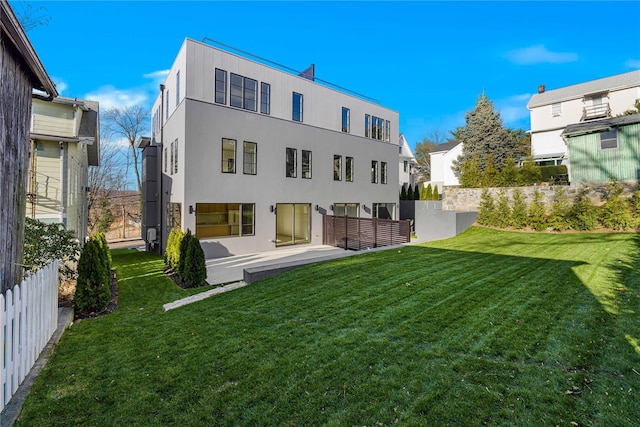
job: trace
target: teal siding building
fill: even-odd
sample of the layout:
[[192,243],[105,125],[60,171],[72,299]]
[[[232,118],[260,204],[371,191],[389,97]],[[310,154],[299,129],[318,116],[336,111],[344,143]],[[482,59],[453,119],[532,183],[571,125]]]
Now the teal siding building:
[[571,183],[588,182],[605,182],[613,179],[623,181],[631,180],[640,181],[640,114],[631,115],[577,124],[567,126],[561,134],[567,145],[570,161],[569,179]]

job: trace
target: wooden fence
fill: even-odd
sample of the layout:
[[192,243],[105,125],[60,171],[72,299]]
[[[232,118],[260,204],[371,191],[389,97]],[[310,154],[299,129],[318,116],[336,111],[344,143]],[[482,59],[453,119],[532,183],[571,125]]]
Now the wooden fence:
[[354,250],[394,245],[410,242],[410,222],[373,218],[362,218],[356,217],[324,215],[323,234],[323,244]]
[[0,412],[8,403],[35,363],[38,357],[56,330],[58,317],[58,261],[54,261],[0,296],[0,342],[3,346],[0,350]]

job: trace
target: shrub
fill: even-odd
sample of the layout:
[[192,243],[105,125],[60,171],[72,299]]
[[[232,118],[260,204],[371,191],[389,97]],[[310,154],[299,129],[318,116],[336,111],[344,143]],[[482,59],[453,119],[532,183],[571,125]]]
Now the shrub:
[[521,190],[515,189],[512,194],[512,203],[510,221],[510,225],[517,229],[523,229],[527,224],[527,206],[525,201]]
[[540,167],[536,165],[534,161],[525,161],[523,165],[519,171],[519,184],[522,185],[527,186],[535,184],[541,182],[541,172]]
[[495,225],[501,228],[504,228],[510,225],[511,210],[509,202],[509,199],[504,190],[502,190],[498,195],[495,221]]
[[400,196],[400,200],[407,200],[407,187],[404,183],[401,189]]
[[482,171],[480,168],[480,163],[477,155],[474,155],[472,159],[468,161],[463,162],[460,168],[461,175],[460,176],[460,185],[465,188],[477,188],[482,186],[482,182],[483,176]]
[[584,189],[579,192],[573,205],[569,211],[569,223],[573,229],[583,231],[592,230],[598,227],[598,211],[596,207],[592,205],[591,201],[588,196],[588,189]]
[[634,192],[629,201],[631,207],[633,222],[633,228],[640,228],[640,190]]
[[532,228],[537,231],[543,231],[548,227],[547,222],[546,209],[544,204],[542,200],[542,194],[537,188],[534,192],[532,202],[529,207],[527,215],[528,217],[528,225]]
[[110,228],[114,220],[114,216],[110,208],[109,200],[102,200],[100,203],[100,207],[101,213],[99,218],[97,221],[95,226],[98,232],[107,232]]
[[406,200],[414,200],[414,196],[413,189],[411,185],[408,185],[407,193],[406,198]]
[[568,197],[564,188],[560,187],[557,187],[554,193],[554,199],[552,203],[550,216],[548,221],[551,228],[557,231],[563,231],[570,228],[569,219],[569,212],[571,208]]
[[631,210],[631,204],[624,198],[622,196],[623,188],[616,182],[612,182],[609,186],[609,193],[606,201],[601,210],[601,221],[604,227],[610,228],[614,230],[626,230],[633,227],[634,223]]
[[493,187],[497,186],[499,178],[499,172],[494,163],[492,155],[488,155],[486,161],[486,166],[482,174],[481,183],[482,187]]
[[436,185],[435,184],[432,196],[432,200],[438,201],[439,199],[439,197],[438,186]]
[[508,187],[515,186],[519,184],[519,174],[518,169],[514,160],[511,156],[506,161],[505,166],[499,174],[498,179],[498,185],[504,187]]
[[181,280],[185,287],[198,287],[205,283],[207,273],[206,269],[204,252],[203,251],[199,241],[195,236],[191,236],[189,231],[189,235],[186,252],[184,256],[184,268]]
[[105,258],[106,269],[108,274],[110,274],[112,262],[111,254],[108,245],[105,234],[100,232],[91,237],[97,242],[101,250],[101,252]]
[[75,267],[81,252],[81,247],[73,232],[65,230],[63,225],[59,223],[47,224],[37,220],[26,217],[25,220],[25,231],[23,255],[24,270],[34,272],[40,269],[56,259],[60,260],[59,269],[59,273],[61,280],[69,278],[76,278],[76,273]]
[[415,184],[415,188],[413,194],[413,200],[420,200],[420,186],[419,184]]
[[496,209],[494,201],[490,193],[487,189],[484,189],[481,195],[481,200],[480,202],[477,220],[478,224],[489,226],[494,226],[495,224]]
[[180,258],[180,243],[183,238],[184,234],[181,229],[173,228],[170,232],[168,239],[164,257],[166,267],[174,271],[177,271],[179,256]]
[[432,200],[433,195],[433,191],[431,183],[430,182],[427,186],[425,194],[423,196],[425,201],[426,200]]
[[539,167],[542,182],[548,182],[560,184],[567,183],[567,175],[568,173],[566,165],[558,165],[554,166],[550,165],[551,166],[543,166]]
[[97,240],[93,238],[86,243],[78,262],[78,276],[74,302],[75,307],[78,312],[83,314],[102,311],[106,307],[109,302],[111,297],[110,284],[110,277],[109,272],[105,273],[106,269],[105,261],[107,257]]
[[180,240],[178,244],[179,252],[177,260],[177,266],[175,270],[181,280],[184,276],[186,261],[186,257],[187,251],[190,241],[193,237],[190,230],[188,228],[187,231]]

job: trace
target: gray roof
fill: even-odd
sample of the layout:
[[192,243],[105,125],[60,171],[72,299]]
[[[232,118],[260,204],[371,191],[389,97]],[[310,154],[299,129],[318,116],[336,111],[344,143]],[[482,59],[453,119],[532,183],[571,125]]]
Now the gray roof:
[[451,141],[446,143],[440,144],[435,146],[431,153],[446,152],[450,151],[452,149],[462,142],[457,140],[453,140]]
[[640,114],[635,114],[631,115],[604,119],[568,125],[561,134],[563,136],[573,136],[590,133],[637,123],[640,123]]
[[527,105],[528,109],[536,107],[569,100],[582,98],[586,95],[594,94],[633,87],[640,86],[640,70],[630,72],[626,73],[591,81],[535,94],[532,96]]

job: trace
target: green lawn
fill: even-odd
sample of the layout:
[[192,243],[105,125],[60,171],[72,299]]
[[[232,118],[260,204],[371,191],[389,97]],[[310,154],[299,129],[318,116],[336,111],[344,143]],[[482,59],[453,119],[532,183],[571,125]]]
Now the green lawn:
[[28,398],[18,425],[166,426],[237,425],[429,425],[640,426],[640,238],[639,234],[549,234],[515,233],[473,228],[454,239],[366,254],[300,268],[256,284],[165,313],[161,305],[187,295],[161,274],[162,258],[133,251],[113,251],[120,287],[119,309],[109,316],[82,321],[67,331]]

